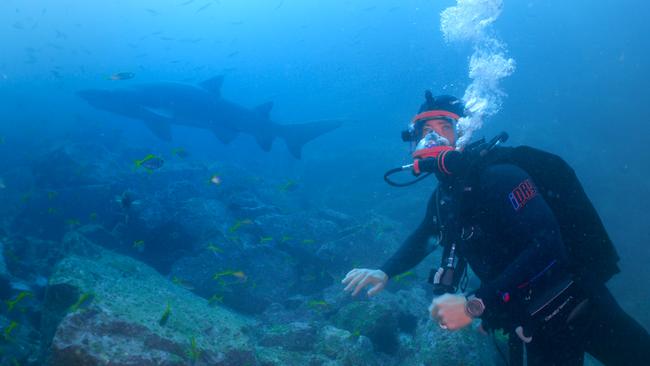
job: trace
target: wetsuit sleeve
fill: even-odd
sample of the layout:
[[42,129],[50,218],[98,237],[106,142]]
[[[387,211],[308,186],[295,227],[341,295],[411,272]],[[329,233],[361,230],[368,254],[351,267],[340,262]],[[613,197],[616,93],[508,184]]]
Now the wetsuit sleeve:
[[427,206],[427,210],[424,219],[417,228],[405,241],[402,245],[380,268],[390,278],[401,273],[405,272],[419,264],[425,257],[434,250],[428,246],[429,239],[437,233],[437,226],[434,222],[435,210],[435,191],[431,197]]
[[493,244],[501,247],[493,249],[504,253],[504,257],[510,257],[514,252],[514,260],[504,263],[504,269],[491,281],[484,281],[476,294],[486,304],[486,317],[501,306],[518,296],[518,289],[524,288],[544,274],[550,274],[549,268],[561,268],[566,265],[567,255],[560,234],[559,226],[552,211],[538,191],[530,177],[525,171],[513,165],[496,165],[486,169],[480,179],[481,185],[479,199],[480,206],[492,220],[491,224],[498,230],[500,241]]

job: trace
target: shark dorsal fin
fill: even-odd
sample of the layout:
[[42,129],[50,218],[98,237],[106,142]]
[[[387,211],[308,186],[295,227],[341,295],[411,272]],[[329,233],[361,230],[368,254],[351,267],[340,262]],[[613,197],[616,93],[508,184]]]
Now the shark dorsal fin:
[[206,90],[214,94],[219,96],[221,93],[221,89],[223,82],[224,78],[223,75],[220,75],[207,80],[200,83],[199,85]]
[[266,117],[268,117],[273,106],[274,105],[272,101],[268,102],[267,102],[256,107],[255,108],[256,111]]

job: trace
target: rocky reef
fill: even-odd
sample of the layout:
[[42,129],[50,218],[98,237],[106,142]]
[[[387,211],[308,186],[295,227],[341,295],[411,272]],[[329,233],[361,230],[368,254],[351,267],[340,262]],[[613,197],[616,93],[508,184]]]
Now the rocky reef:
[[[449,335],[430,325],[425,316],[427,303],[424,291],[413,287],[385,293],[373,300],[353,300],[341,293],[338,285],[323,290],[326,300],[318,300],[305,296],[295,296],[281,303],[275,301],[258,316],[244,315],[225,306],[197,295],[182,285],[169,280],[151,267],[137,260],[100,247],[78,232],[71,232],[65,238],[68,253],[54,267],[44,292],[40,312],[39,329],[22,325],[5,342],[16,349],[30,350],[30,353],[8,352],[4,354],[24,364],[73,365],[344,365],[437,364],[444,361],[453,363],[486,364],[485,357],[495,357],[485,340],[470,330]],[[29,306],[26,299],[20,306]],[[37,336],[38,342],[29,342]]]
[[[307,207],[299,185],[295,181],[253,177],[236,167],[221,167],[221,173],[231,178],[217,185],[206,183],[211,168],[176,161],[153,173],[134,172],[119,164],[122,155],[136,154],[128,151],[96,151],[84,144],[70,148],[58,148],[36,165],[35,186],[46,184],[12,206],[12,218],[4,217],[0,238],[0,294],[5,305],[0,308],[0,325],[4,331],[0,345],[1,365],[89,366],[94,365],[248,365],[253,366],[308,365],[497,365],[502,363],[489,339],[472,329],[449,333],[432,324],[426,311],[433,295],[425,282],[429,267],[428,263],[392,280],[386,290],[371,300],[363,294],[354,299],[342,291],[340,280],[352,267],[376,267],[398,247],[405,236],[402,223],[373,212],[354,217],[325,207]],[[102,157],[91,161],[75,158],[88,148]],[[108,177],[110,168],[117,172]]]

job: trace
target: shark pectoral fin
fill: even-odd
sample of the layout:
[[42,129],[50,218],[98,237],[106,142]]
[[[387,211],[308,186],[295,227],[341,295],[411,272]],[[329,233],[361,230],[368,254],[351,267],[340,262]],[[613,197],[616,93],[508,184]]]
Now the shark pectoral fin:
[[221,142],[225,144],[229,144],[231,141],[235,139],[238,133],[238,132],[233,130],[227,129],[211,128],[213,129],[211,129],[214,134]]
[[138,118],[144,121],[145,124],[152,133],[157,137],[165,141],[172,141],[171,129],[170,125],[171,125],[172,118],[166,117],[171,113],[166,113],[165,109],[158,109],[141,106],[138,110]]
[[145,124],[154,135],[159,138],[165,141],[171,141],[172,139],[170,123],[162,120],[144,120]]
[[271,150],[273,141],[273,137],[269,135],[261,135],[255,137],[258,144],[265,152],[267,152]]
[[268,118],[269,115],[271,110],[273,107],[274,103],[271,101],[266,103],[265,103],[256,107],[255,110],[259,113],[263,115],[264,117]]
[[200,83],[199,84],[202,88],[217,96],[221,96],[221,89],[223,82],[224,78],[223,75],[220,75],[207,80]]

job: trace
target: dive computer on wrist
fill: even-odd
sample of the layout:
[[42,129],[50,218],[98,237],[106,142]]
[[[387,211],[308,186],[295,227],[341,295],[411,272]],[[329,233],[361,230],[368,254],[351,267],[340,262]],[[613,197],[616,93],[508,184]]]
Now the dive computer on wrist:
[[467,299],[465,306],[465,311],[467,315],[473,318],[477,318],[481,316],[484,312],[485,306],[482,300],[471,294]]

